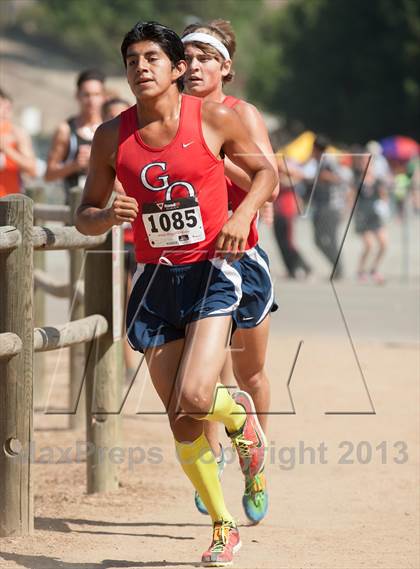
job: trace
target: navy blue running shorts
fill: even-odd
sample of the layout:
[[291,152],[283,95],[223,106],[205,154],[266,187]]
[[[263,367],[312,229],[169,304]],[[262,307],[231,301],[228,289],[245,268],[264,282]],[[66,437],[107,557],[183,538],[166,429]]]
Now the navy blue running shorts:
[[242,294],[239,261],[231,263],[219,258],[188,264],[178,265],[156,264],[138,264],[132,283],[132,289],[127,308],[126,323],[128,340],[133,349],[143,352],[148,348],[158,346],[185,337],[186,327],[189,323],[208,317],[228,315],[232,315],[239,305]]
[[233,315],[234,321],[237,328],[252,328],[258,326],[270,312],[276,311],[278,307],[274,300],[274,289],[270,274],[268,257],[264,250],[258,245],[246,251],[242,258],[238,261],[240,273],[242,278],[242,297],[238,308]]

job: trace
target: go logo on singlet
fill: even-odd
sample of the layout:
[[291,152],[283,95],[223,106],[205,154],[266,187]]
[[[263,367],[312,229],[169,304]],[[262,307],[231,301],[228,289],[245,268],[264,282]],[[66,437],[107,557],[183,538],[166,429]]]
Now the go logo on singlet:
[[[152,191],[159,191],[166,190],[165,201],[170,201],[172,196],[172,191],[175,187],[182,186],[186,188],[190,197],[195,196],[195,189],[191,183],[183,181],[176,181],[170,184],[169,181],[169,177],[166,173],[166,162],[154,162],[147,165],[141,170],[140,177],[143,186]],[[148,171],[154,167],[158,167],[162,170],[163,174],[159,176],[156,176],[156,180],[161,181],[161,184],[157,186],[152,185],[149,181],[148,176]]]
[[[142,208],[142,217],[150,245],[154,247],[161,247],[187,245],[205,240],[205,235],[200,208],[193,185],[185,181],[175,181],[170,183],[169,176],[166,172],[166,162],[153,162],[145,166],[140,173],[140,179],[143,186],[153,192],[160,192],[165,189],[165,201],[161,202],[143,203]],[[177,187],[186,188],[188,197],[172,198],[172,191]],[[152,182],[149,170],[154,167],[163,171],[161,175],[156,176]]]

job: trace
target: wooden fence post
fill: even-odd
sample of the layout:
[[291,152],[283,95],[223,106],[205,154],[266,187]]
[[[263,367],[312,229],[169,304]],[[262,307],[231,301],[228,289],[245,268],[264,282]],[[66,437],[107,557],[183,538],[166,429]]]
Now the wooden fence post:
[[121,400],[121,390],[122,358],[121,341],[113,342],[112,248],[112,235],[110,231],[105,244],[87,252],[85,267],[85,299],[86,315],[95,314],[102,314],[109,323],[108,332],[96,340],[86,345],[87,370],[86,383],[86,400],[87,442],[88,451],[87,462],[87,493],[111,491],[118,488],[117,464],[111,460],[108,452],[102,452],[105,448],[109,449],[119,444],[120,418],[118,411]]
[[[45,356],[42,352],[34,355],[34,408],[45,408],[48,385],[45,363]],[[34,323],[36,327],[41,327],[45,325],[45,293],[41,287],[34,286]],[[36,186],[26,189],[26,195],[33,200],[34,204],[45,203],[45,190],[43,186]],[[34,251],[33,258],[34,270],[40,270],[45,272],[46,266],[46,261],[45,252],[41,251]],[[38,224],[35,212],[34,211],[33,220],[34,225]]]
[[[85,348],[83,344],[79,344],[70,347],[70,361],[69,365],[70,373],[70,406],[73,412],[70,416],[70,429],[83,429],[85,422],[86,389],[83,381],[85,364]],[[74,249],[70,251],[70,297],[69,299],[71,311],[70,320],[77,320],[85,317],[85,305],[77,291],[81,289],[81,274],[83,267],[83,263],[85,252],[83,249]],[[70,214],[70,225],[74,225],[74,217],[81,200],[82,188],[75,187],[70,190],[69,196]]]
[[12,250],[0,252],[0,333],[8,332],[16,334],[22,341],[22,351],[7,360],[0,360],[0,537],[21,536],[33,533],[33,498],[31,478],[31,461],[33,425],[33,287],[33,204],[29,197],[21,195],[13,195],[0,200],[0,226],[15,226],[21,233],[21,244]]

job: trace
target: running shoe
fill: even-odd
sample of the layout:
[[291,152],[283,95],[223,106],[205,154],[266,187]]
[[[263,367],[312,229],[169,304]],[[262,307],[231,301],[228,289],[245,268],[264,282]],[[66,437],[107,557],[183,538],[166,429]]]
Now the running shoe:
[[268,493],[267,493],[265,476],[263,471],[252,478],[250,477],[246,477],[245,482],[245,492],[242,499],[243,508],[247,517],[252,524],[258,524],[266,515],[268,508]]
[[357,278],[360,283],[364,284],[368,282],[369,282],[369,276],[367,272],[363,271],[359,271],[357,274]]
[[263,470],[265,463],[265,457],[267,444],[265,435],[258,419],[253,401],[250,395],[244,391],[239,390],[231,394],[236,403],[240,405],[245,409],[246,415],[245,422],[241,429],[234,433],[228,433],[234,447],[237,451],[242,472],[246,476],[253,478]]
[[[195,492],[195,504],[200,513],[204,515],[208,515],[208,511],[199,494],[196,490]],[[225,460],[224,451],[222,446],[220,443],[220,455],[217,460],[218,470],[219,480],[222,474],[225,467]]]
[[383,275],[377,271],[376,270],[372,270],[370,274],[371,278],[375,283],[376,284],[381,285],[385,284],[385,279]]
[[234,554],[238,552],[242,544],[241,543],[239,533],[236,525],[234,522],[222,521],[214,522],[213,529],[213,537],[212,542],[209,548],[202,556],[202,564],[207,567],[223,567],[232,565],[233,558]]

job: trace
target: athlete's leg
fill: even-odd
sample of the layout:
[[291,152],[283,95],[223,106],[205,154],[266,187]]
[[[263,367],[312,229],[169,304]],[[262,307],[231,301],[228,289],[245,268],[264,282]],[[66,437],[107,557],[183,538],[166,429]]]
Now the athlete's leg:
[[360,276],[365,272],[366,268],[366,263],[371,250],[372,249],[373,239],[372,233],[370,231],[366,231],[361,234],[362,239],[363,247],[358,266],[358,272]]
[[266,357],[270,320],[269,315],[257,327],[246,329],[237,329],[232,338],[232,357],[234,373],[240,388],[250,394],[254,402],[260,423],[264,431],[266,432],[269,407],[270,407],[270,385],[264,367]]
[[185,340],[177,340],[156,348],[151,348],[146,351],[146,359],[153,383],[167,411],[171,427],[176,439],[183,442],[194,442],[203,432],[203,418],[213,422],[223,422],[230,432],[238,430],[244,421],[243,408],[236,405],[232,398],[223,394],[217,398],[218,405],[214,408],[215,389],[226,355],[226,345],[231,323],[231,317],[204,318],[189,325]]
[[[219,423],[212,421],[204,421],[204,431],[218,465],[219,479],[225,467],[224,452],[221,442],[221,427]],[[226,350],[226,360],[220,375],[220,381],[222,385],[229,386],[235,385],[236,383],[232,367],[232,360],[230,350]],[[194,498],[197,509],[203,514],[209,514],[198,492],[196,492]]]
[[[247,412],[248,407],[254,408],[251,396],[238,390],[233,398],[224,386],[216,383],[225,359],[225,348],[230,330],[230,317],[225,323],[226,317],[205,318],[188,326],[184,352],[179,371],[176,385],[179,393],[179,401],[182,409],[190,415],[201,419],[223,423],[238,454],[242,471],[246,473],[251,472],[260,473],[264,467],[266,442],[264,432],[253,412]],[[241,393],[247,398],[246,403],[237,399]]]
[[203,430],[203,424],[186,415],[177,413],[174,405],[175,397],[174,399],[175,384],[177,372],[181,360],[184,347],[184,339],[179,339],[155,348],[146,349],[145,356],[151,378],[154,386],[167,412],[171,428],[175,438],[180,441],[193,441],[201,435]]
[[373,232],[373,233],[378,243],[378,249],[372,264],[370,275],[373,280],[376,284],[384,284],[385,280],[382,274],[378,270],[379,265],[385,253],[387,246],[387,236],[385,228],[382,227]]
[[220,316],[218,317],[201,319],[188,325],[185,341],[185,345],[176,383],[176,395],[178,406],[191,416],[201,420],[205,419],[209,421],[222,422],[230,433],[239,429],[244,422],[243,409],[235,403],[228,393],[226,389],[216,389],[216,384],[222,370],[225,361],[231,322],[231,316]]
[[[219,459],[221,454],[220,447],[220,426],[218,423],[211,421],[206,421],[204,425],[204,431],[212,449],[217,459]],[[227,386],[231,386],[236,384],[235,376],[233,370],[232,359],[230,349],[226,349],[226,358],[220,376],[220,384]]]
[[226,508],[218,475],[218,470],[216,462],[203,431],[203,422],[179,412],[175,387],[179,370],[185,351],[185,342],[183,339],[171,342],[159,347],[146,350],[145,355],[152,381],[167,411],[170,423],[175,439],[175,443],[181,466],[201,497],[214,522],[222,520],[233,521],[232,517]]
[[333,267],[335,267],[334,277],[339,279],[342,275],[342,263],[339,259],[339,250],[337,234],[339,223],[339,212],[336,210],[326,206],[322,206],[314,215],[315,242],[317,246],[329,261]]
[[[243,349],[232,351],[234,371],[240,389],[250,394],[262,428],[266,433],[269,407],[270,403],[270,385],[264,368],[269,330],[270,317],[267,316],[258,327],[247,329],[238,329],[233,336],[232,346]],[[245,474],[245,489],[242,501],[246,516],[253,523],[258,523],[266,516],[268,508],[268,495],[264,473],[260,472],[255,475]]]
[[295,276],[295,268],[296,270],[294,255],[290,248],[290,240],[288,239],[287,226],[287,220],[284,216],[276,215],[274,217],[274,223],[273,225],[275,237],[281,253],[283,261],[286,267],[289,277],[294,278]]
[[379,264],[383,257],[385,253],[387,246],[388,240],[386,231],[384,227],[380,227],[374,234],[378,243],[378,248],[377,253],[373,262],[372,271],[377,271]]
[[[181,358],[172,358],[162,366],[165,371],[174,370],[171,374],[176,374],[174,393],[168,397],[168,390],[165,391],[166,403],[172,428],[175,434],[177,451],[183,468],[204,503],[214,522],[218,520],[234,521],[225,505],[218,474],[217,463],[205,435],[184,416],[188,414],[191,421],[201,424],[203,420],[223,423],[231,435],[231,439],[237,450],[243,472],[252,472],[259,473],[264,468],[265,454],[265,440],[264,433],[252,413],[247,415],[243,405],[236,403],[224,386],[216,384],[226,358],[226,347],[230,333],[231,317],[220,316],[213,318],[207,318],[191,323],[187,329]],[[151,373],[156,373],[151,364]],[[163,356],[158,350],[157,355]]]
[[204,431],[209,442],[211,448],[216,458],[219,458],[221,453],[220,446],[220,431],[218,422],[207,421],[204,424]]
[[234,386],[236,383],[236,381],[233,369],[232,354],[230,347],[226,348],[226,358],[220,376],[220,381],[223,385],[228,386]]

